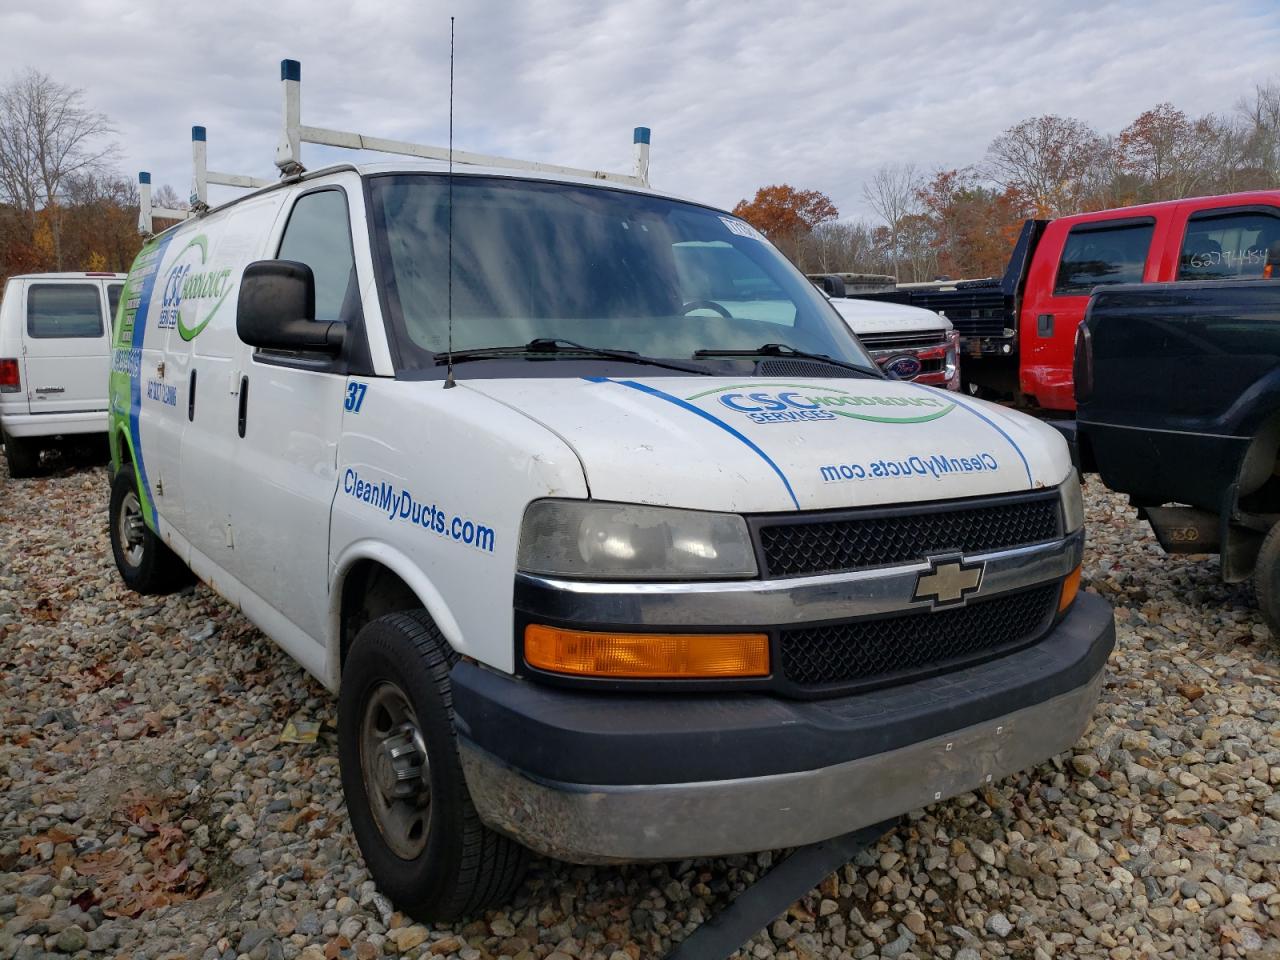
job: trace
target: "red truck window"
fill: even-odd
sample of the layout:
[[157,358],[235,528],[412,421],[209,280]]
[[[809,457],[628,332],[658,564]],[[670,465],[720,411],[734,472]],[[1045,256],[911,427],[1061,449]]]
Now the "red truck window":
[[1054,290],[1055,295],[1086,295],[1096,285],[1142,282],[1145,264],[1154,229],[1154,222],[1149,220],[1138,222],[1130,220],[1116,225],[1089,223],[1074,227],[1066,238]]
[[1254,208],[1249,210],[1219,211],[1195,215],[1188,222],[1179,262],[1178,280],[1254,279],[1263,277],[1269,249],[1280,240],[1280,211]]

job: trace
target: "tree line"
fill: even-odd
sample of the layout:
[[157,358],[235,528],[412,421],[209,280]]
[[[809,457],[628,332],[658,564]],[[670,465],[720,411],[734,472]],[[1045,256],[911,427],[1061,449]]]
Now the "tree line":
[[1023,221],[1184,197],[1280,187],[1280,80],[1260,84],[1229,113],[1192,117],[1168,102],[1144,111],[1117,134],[1103,134],[1082,120],[1049,114],[1020,121],[993,138],[983,158],[970,166],[924,172],[912,162],[882,166],[863,187],[863,199],[879,220],[840,219],[836,206],[821,192],[778,185],[761,188],[752,200],[742,200],[733,211],[761,230],[805,272],[854,272],[892,275],[902,282],[997,275],[1002,271]]
[[[752,200],[742,200],[733,211],[761,230],[806,272],[857,272],[893,275],[903,282],[999,274],[1023,220],[1189,196],[1280,187],[1280,79],[1259,84],[1228,113],[1192,117],[1167,102],[1145,111],[1117,134],[1104,134],[1079,119],[1049,115],[1025,119],[994,137],[982,159],[966,167],[925,172],[912,162],[881,166],[863,188],[863,198],[878,219],[841,219],[834,203],[823,193],[782,184],[760,188]],[[138,251],[136,183],[113,167],[118,155],[111,120],[88,105],[83,92],[30,68],[0,87],[0,283],[11,274],[63,270],[126,271]],[[156,205],[184,208],[171,186],[156,190]]]
[[[62,84],[35,69],[27,69],[0,87],[0,283],[13,274],[61,271],[127,271],[142,243],[137,231],[138,195],[134,178],[122,175],[113,165],[119,154],[110,120],[87,104],[83,91]],[[171,186],[156,191],[156,204],[183,208]]]

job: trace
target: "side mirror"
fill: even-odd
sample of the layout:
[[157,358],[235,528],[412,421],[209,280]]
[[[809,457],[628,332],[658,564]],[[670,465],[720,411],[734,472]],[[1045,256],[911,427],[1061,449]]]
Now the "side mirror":
[[267,260],[250,263],[244,270],[239,289],[236,326],[239,338],[248,345],[268,349],[323,352],[336,354],[342,349],[346,326],[336,322],[319,322],[315,320],[315,284],[312,270],[305,263],[283,260]]
[[846,298],[846,287],[842,277],[835,275],[822,275],[813,280],[829,297],[836,298]]

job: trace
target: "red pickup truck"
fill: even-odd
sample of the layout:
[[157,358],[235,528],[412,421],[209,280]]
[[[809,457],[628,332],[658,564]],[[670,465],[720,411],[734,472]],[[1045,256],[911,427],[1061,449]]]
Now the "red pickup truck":
[[1280,189],[1171,201],[1025,222],[1003,278],[904,285],[885,293],[861,295],[919,306],[945,314],[962,337],[964,384],[1053,411],[1074,411],[1075,399],[1072,372],[1074,338],[1094,288],[1107,284],[1263,278],[1270,245],[1280,240]]

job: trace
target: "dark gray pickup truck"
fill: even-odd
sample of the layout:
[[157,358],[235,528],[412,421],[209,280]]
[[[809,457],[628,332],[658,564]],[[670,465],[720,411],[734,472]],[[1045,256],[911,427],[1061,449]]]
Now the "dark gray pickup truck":
[[1076,339],[1075,374],[1081,464],[1096,468],[1106,486],[1126,494],[1150,523],[1165,550],[1172,553],[1220,553],[1223,580],[1236,583],[1254,576],[1259,605],[1274,637],[1280,639],[1280,321],[1280,279],[1117,285],[1095,291]]

